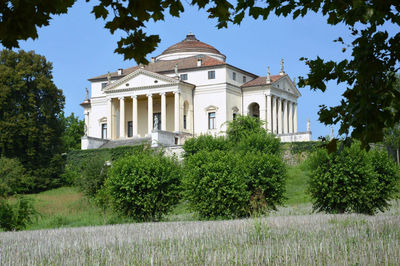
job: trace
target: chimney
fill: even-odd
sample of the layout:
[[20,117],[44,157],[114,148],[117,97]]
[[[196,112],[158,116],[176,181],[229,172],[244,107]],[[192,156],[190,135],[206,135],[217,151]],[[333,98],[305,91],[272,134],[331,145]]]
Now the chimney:
[[197,61],[197,67],[201,67],[202,65],[202,59],[199,58]]
[[118,76],[119,76],[123,74],[123,69],[121,68],[119,69],[118,70]]
[[151,57],[151,63],[155,63],[155,57]]

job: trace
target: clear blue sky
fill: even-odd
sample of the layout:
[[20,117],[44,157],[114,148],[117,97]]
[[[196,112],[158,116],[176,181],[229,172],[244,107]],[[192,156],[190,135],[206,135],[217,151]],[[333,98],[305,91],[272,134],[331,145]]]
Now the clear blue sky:
[[[345,40],[351,41],[351,35],[344,25],[333,26],[327,25],[326,19],[319,15],[311,14],[299,19],[269,17],[268,21],[256,20],[248,18],[244,20],[240,26],[232,25],[227,29],[217,29],[215,20],[209,19],[206,13],[185,4],[185,11],[180,18],[166,17],[165,21],[149,24],[147,31],[154,34],[159,34],[162,41],[154,53],[150,54],[148,58],[158,55],[166,48],[184,39],[187,33],[193,32],[199,40],[212,45],[227,56],[228,63],[258,75],[266,76],[267,66],[270,66],[272,74],[278,74],[280,69],[280,59],[285,58],[285,70],[291,78],[306,75],[308,71],[308,67],[298,59],[305,56],[313,60],[317,56],[326,59],[338,60],[350,55],[341,53],[341,45],[332,41],[340,36]],[[94,15],[90,14],[93,4],[80,0],[69,11],[67,15],[57,16],[52,19],[50,25],[39,29],[39,38],[34,41],[31,40],[20,42],[20,48],[27,50],[33,50],[37,53],[43,55],[53,63],[53,71],[54,81],[58,88],[62,89],[66,98],[65,111],[67,115],[73,112],[83,118],[83,110],[79,105],[85,97],[85,87],[89,87],[88,78],[137,64],[133,61],[124,61],[122,56],[114,53],[120,34],[112,35],[105,29],[103,19],[95,20]],[[330,134],[330,128],[319,123],[317,113],[321,104],[333,106],[339,103],[343,89],[334,83],[330,83],[325,93],[311,91],[307,88],[299,89],[303,96],[299,98],[298,121],[299,131],[305,131],[307,118],[311,119],[311,129],[313,133],[313,139]],[[336,136],[338,126],[334,126]]]

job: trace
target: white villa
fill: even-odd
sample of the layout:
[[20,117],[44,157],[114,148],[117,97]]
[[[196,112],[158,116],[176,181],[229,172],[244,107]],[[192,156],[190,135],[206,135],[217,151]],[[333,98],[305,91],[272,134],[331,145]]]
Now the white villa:
[[222,54],[214,47],[198,40],[191,32],[184,40],[168,48],[160,55],[152,59],[148,65],[140,65],[88,79],[91,83],[91,97],[87,96],[81,105],[84,109],[85,121],[85,134],[82,138],[82,149],[90,149],[123,145],[131,145],[137,142],[150,141],[153,146],[162,145],[170,146],[183,144],[185,139],[202,134],[222,135],[226,129],[226,122],[234,119],[237,114],[255,116],[266,122],[264,128],[280,137],[283,142],[311,140],[311,132],[308,127],[306,132],[299,133],[297,127],[297,100],[301,95],[295,84],[284,71],[283,60],[281,62],[281,70],[279,75],[270,75],[268,67],[267,76],[261,77],[226,63],[226,56]]

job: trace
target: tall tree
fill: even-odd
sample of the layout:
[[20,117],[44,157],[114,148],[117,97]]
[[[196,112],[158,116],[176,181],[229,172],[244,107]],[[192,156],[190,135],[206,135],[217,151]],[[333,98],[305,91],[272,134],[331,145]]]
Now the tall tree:
[[38,55],[33,52],[2,50],[0,56],[0,155],[10,158],[18,158],[34,178],[35,186],[34,190],[42,190],[59,185],[59,176],[63,166],[61,155],[63,148],[61,137],[63,130],[60,117],[64,104],[64,97],[61,90],[56,87],[52,80],[52,64],[46,61],[45,57]]
[[[322,105],[318,119],[325,124],[340,124],[339,132],[360,139],[363,146],[383,140],[383,128],[393,127],[400,117],[400,91],[395,88],[395,74],[400,68],[400,32],[391,36],[383,28],[388,23],[400,27],[400,0],[319,0],[315,1],[305,0],[267,0],[263,1],[247,0],[237,0],[233,4],[226,0],[192,0],[190,4],[201,9],[207,9],[210,18],[217,18],[219,28],[228,27],[229,23],[240,24],[245,16],[267,20],[271,12],[279,16],[291,16],[295,19],[304,16],[310,12],[321,13],[327,17],[327,23],[332,25],[345,24],[355,39],[349,44],[345,44],[340,36],[336,41],[343,43],[343,51],[349,47],[353,50],[351,58],[339,62],[325,61],[318,57],[312,60],[302,58],[310,68],[308,77],[300,79],[300,87],[310,86],[312,90],[326,91],[326,82],[333,81],[346,84],[347,88],[339,105],[331,108]],[[184,10],[181,0],[98,0],[92,11],[96,18],[103,18],[106,22],[105,27],[112,33],[119,29],[127,33],[126,37],[121,38],[115,51],[124,55],[125,59],[134,59],[139,63],[147,63],[145,56],[155,50],[160,40],[159,35],[148,35],[145,31],[146,25],[150,20],[155,21],[163,20],[166,12],[178,18]],[[33,1],[25,0],[19,1],[7,0],[0,3],[0,40],[3,45],[9,48],[18,46],[18,40],[37,37],[37,27],[48,25],[52,15],[64,13],[77,0],[41,0]]]
[[72,113],[68,116],[66,118],[63,112],[61,117],[62,119],[63,128],[64,128],[62,139],[63,139],[64,146],[66,151],[77,150],[81,149],[81,138],[84,134],[84,121],[79,119],[79,117],[74,115],[74,113]]

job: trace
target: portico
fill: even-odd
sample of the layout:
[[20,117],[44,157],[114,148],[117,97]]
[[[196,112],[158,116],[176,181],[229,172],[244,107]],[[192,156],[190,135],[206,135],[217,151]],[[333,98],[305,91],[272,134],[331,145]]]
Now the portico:
[[[113,140],[117,139],[145,137],[150,135],[153,130],[160,130],[164,131],[177,132],[181,131],[179,120],[180,116],[180,110],[179,106],[180,98],[180,91],[170,91],[172,92],[149,93],[129,96],[109,97],[107,99],[108,112],[107,119],[107,138]],[[189,131],[189,128],[181,130]]]
[[[120,139],[149,137],[153,131],[183,132],[191,134],[193,130],[192,126],[193,116],[192,90],[194,86],[190,84],[182,82],[176,79],[159,75],[142,69],[140,69],[124,78],[120,84],[113,83],[103,89],[106,96],[107,107],[106,126],[106,135],[105,139],[114,140]],[[138,79],[142,82],[140,87],[130,87],[130,84],[138,84]],[[143,84],[144,79],[149,82],[148,78],[152,78],[151,85]]]

